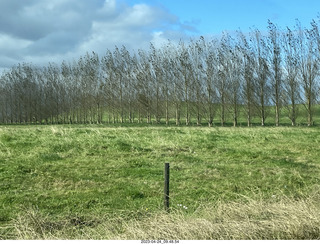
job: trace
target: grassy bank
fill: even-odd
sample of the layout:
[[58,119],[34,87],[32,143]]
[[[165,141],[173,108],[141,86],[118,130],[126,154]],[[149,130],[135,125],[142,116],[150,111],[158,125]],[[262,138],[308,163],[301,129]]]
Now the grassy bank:
[[[55,126],[0,126],[0,239],[53,239],[57,238],[98,239],[282,239],[309,239],[320,238],[318,225],[320,221],[319,210],[319,155],[320,128],[288,127],[249,128],[139,127],[73,126]],[[163,213],[163,170],[164,162],[171,162],[171,214]],[[198,231],[202,225],[204,232]],[[247,227],[251,231],[243,232]]]

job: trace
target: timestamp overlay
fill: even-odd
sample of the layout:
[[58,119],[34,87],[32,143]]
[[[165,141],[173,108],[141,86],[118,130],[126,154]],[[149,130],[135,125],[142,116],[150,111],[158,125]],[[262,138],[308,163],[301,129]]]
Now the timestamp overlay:
[[141,240],[141,244],[171,244],[180,243],[180,240]]

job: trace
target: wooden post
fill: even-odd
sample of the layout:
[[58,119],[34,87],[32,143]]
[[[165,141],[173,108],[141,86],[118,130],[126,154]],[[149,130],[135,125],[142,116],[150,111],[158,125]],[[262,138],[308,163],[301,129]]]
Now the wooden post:
[[169,170],[170,166],[169,163],[165,163],[164,180],[164,206],[166,211],[169,212]]

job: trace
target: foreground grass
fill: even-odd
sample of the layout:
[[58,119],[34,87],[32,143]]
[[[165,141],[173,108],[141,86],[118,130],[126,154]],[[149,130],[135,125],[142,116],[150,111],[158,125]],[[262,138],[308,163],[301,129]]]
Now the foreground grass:
[[[177,127],[113,128],[101,126],[55,126],[18,126],[0,127],[0,239],[189,239],[319,239],[319,213],[319,154],[320,128],[291,128],[287,127],[273,128],[181,128]],[[164,162],[171,162],[171,213],[167,214],[162,211],[163,173]]]
[[157,240],[204,239],[208,240],[213,239],[220,240],[241,239],[320,239],[320,207],[318,203],[320,195],[318,192],[317,194],[298,200],[287,198],[272,202],[250,200],[245,203],[240,203],[236,202],[226,203],[219,202],[214,205],[210,205],[199,207],[194,213],[187,215],[177,209],[169,214],[163,212],[159,212],[148,214],[141,213],[133,218],[129,218],[124,216],[112,216],[108,215],[87,219],[62,219],[53,221],[49,216],[41,214],[38,210],[30,210],[17,218],[12,227],[18,239],[110,239],[115,240],[119,239],[142,240],[148,239]]

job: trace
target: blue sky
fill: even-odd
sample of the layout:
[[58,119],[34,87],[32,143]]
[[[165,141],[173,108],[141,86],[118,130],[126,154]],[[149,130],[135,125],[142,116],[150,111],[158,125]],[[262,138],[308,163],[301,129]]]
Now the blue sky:
[[227,31],[231,33],[239,28],[245,33],[249,31],[251,27],[256,27],[262,32],[266,32],[268,19],[282,28],[295,26],[295,19],[299,19],[304,27],[308,27],[311,20],[317,17],[320,10],[320,0],[22,0],[0,0],[0,71],[22,62],[32,63],[38,65],[45,65],[49,62],[60,63],[64,60],[69,61],[75,60],[86,53],[94,51],[101,56],[105,54],[107,49],[112,50],[116,46],[126,46],[129,51],[148,48],[151,41],[157,46],[161,46],[169,39],[174,42],[183,39],[188,40],[192,37],[198,37],[202,35],[208,38],[221,35],[222,31]]
[[131,4],[140,3],[159,5],[163,6],[179,18],[182,23],[191,24],[195,26],[201,35],[213,35],[220,34],[223,30],[232,31],[240,29],[243,31],[248,31],[250,27],[254,26],[261,30],[266,29],[267,25],[267,20],[269,19],[280,27],[285,28],[286,26],[293,27],[295,23],[295,19],[299,19],[303,26],[308,26],[311,20],[317,17],[320,10],[320,0],[128,0],[127,2]]

